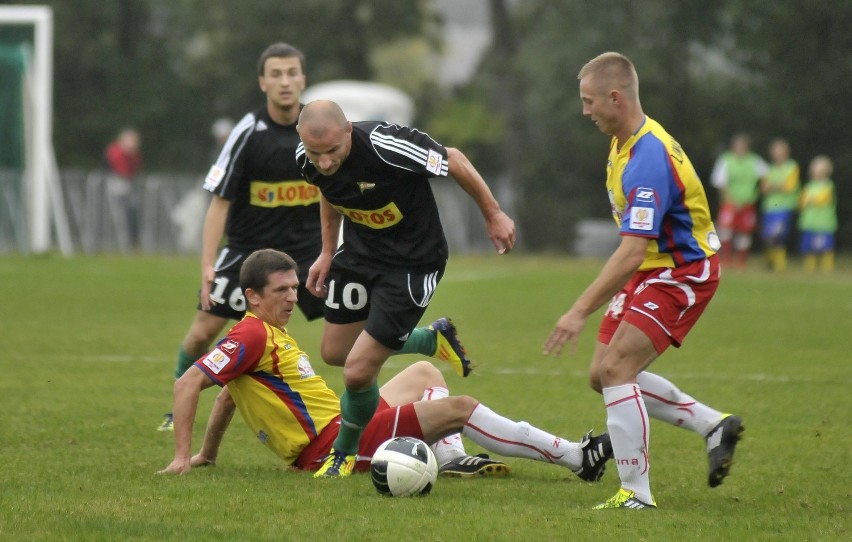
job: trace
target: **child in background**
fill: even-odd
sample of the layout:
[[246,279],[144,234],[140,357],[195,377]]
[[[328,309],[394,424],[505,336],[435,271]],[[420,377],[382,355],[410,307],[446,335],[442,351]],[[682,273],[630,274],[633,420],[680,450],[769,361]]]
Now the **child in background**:
[[798,224],[801,241],[801,251],[804,257],[804,267],[807,272],[815,272],[818,262],[821,271],[830,272],[834,267],[834,235],[837,229],[836,199],[833,182],[830,178],[833,172],[833,163],[827,156],[819,155],[811,161],[809,171],[810,179],[804,186],[800,202],[800,214]]
[[793,227],[794,214],[798,204],[800,187],[800,171],[797,162],[790,158],[790,147],[786,140],[778,138],[772,141],[769,148],[771,162],[766,177],[761,181],[762,203],[762,233],[767,259],[772,270],[777,272],[784,271],[787,266],[787,243]]

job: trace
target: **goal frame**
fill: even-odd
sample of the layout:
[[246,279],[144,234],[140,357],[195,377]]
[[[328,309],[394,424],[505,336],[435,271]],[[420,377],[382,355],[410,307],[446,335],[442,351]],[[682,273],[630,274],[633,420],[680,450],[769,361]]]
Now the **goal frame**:
[[73,253],[53,146],[52,122],[53,116],[52,90],[53,86],[53,13],[51,7],[34,5],[9,5],[0,7],[0,25],[25,25],[33,27],[33,55],[31,67],[27,72],[25,87],[25,150],[24,193],[29,240],[29,250],[36,253],[46,253],[51,247],[51,221],[55,224],[60,249],[65,254]]

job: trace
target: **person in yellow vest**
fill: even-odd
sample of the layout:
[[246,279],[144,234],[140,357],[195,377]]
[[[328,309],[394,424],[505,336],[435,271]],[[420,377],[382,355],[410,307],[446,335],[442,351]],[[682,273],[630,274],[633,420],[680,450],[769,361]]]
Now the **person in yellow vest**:
[[750,150],[751,144],[749,135],[739,133],[732,138],[730,150],[723,153],[717,160],[711,175],[711,184],[720,191],[720,207],[716,223],[721,244],[720,258],[723,264],[733,261],[737,267],[744,268],[752,242],[752,236],[757,224],[756,205],[759,195],[759,182],[767,173],[767,164],[755,153]]
[[800,186],[800,170],[797,162],[790,157],[790,146],[786,140],[779,138],[770,142],[769,151],[771,163],[760,187],[762,195],[762,234],[767,260],[772,270],[777,272],[786,270],[787,265],[787,245],[793,226],[794,214],[798,205]]
[[834,269],[834,239],[837,226],[836,198],[833,180],[830,178],[833,172],[833,163],[827,156],[819,155],[812,159],[809,168],[809,180],[804,186],[801,197],[798,226],[800,234],[800,249],[804,257],[804,267],[807,272],[814,272],[817,268],[818,259],[820,269],[826,273]]

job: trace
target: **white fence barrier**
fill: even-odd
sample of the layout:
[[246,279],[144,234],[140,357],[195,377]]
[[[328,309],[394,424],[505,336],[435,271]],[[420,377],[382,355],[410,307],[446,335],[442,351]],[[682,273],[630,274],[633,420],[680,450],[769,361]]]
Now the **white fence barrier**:
[[[203,222],[211,196],[201,188],[203,180],[201,176],[156,173],[140,176],[126,192],[111,187],[109,177],[102,171],[63,170],[60,174],[68,219],[69,232],[75,252],[94,253],[196,254],[200,252]],[[452,180],[442,179],[432,183],[451,253],[464,253],[491,250],[491,245],[485,233],[480,212],[470,198]],[[19,184],[11,173],[5,177],[0,171],[0,252],[29,252]]]

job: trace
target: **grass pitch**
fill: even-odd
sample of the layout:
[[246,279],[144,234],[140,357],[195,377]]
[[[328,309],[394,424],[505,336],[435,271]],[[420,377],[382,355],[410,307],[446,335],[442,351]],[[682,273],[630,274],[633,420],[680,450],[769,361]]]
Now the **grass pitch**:
[[[401,538],[435,540],[849,540],[851,533],[852,432],[849,428],[852,337],[852,263],[843,260],[834,275],[770,274],[755,267],[743,272],[726,272],[717,296],[681,350],[670,350],[652,366],[699,400],[742,416],[747,429],[730,477],[716,490],[706,487],[706,459],[702,438],[658,422],[651,422],[652,486],[660,509],[646,513],[590,510],[619,487],[613,465],[600,484],[589,484],[554,466],[510,458],[511,477],[492,480],[440,479],[429,497],[401,499],[380,498],[364,474],[330,482],[287,470],[255,440],[237,415],[223,445],[218,466],[181,477],[155,476],[173,457],[173,436],[153,430],[170,407],[172,376],[177,347],[193,315],[198,268],[195,258],[49,257],[1,256],[0,261],[0,540],[395,540]],[[460,380],[447,367],[445,373],[452,392],[472,395],[497,411],[575,440],[588,428],[605,429],[602,399],[586,386],[586,369],[595,339],[595,319],[591,320],[577,353],[557,359],[541,356],[541,346],[555,321],[598,271],[602,262],[516,256],[453,258],[425,320],[450,314],[478,367],[472,377]],[[321,323],[307,323],[298,315],[288,328],[332,387],[341,391],[340,370],[324,366],[317,355]],[[203,394],[193,441],[197,450],[215,390]],[[383,382],[416,357],[393,358],[382,371]],[[470,454],[482,451],[467,441]]]

